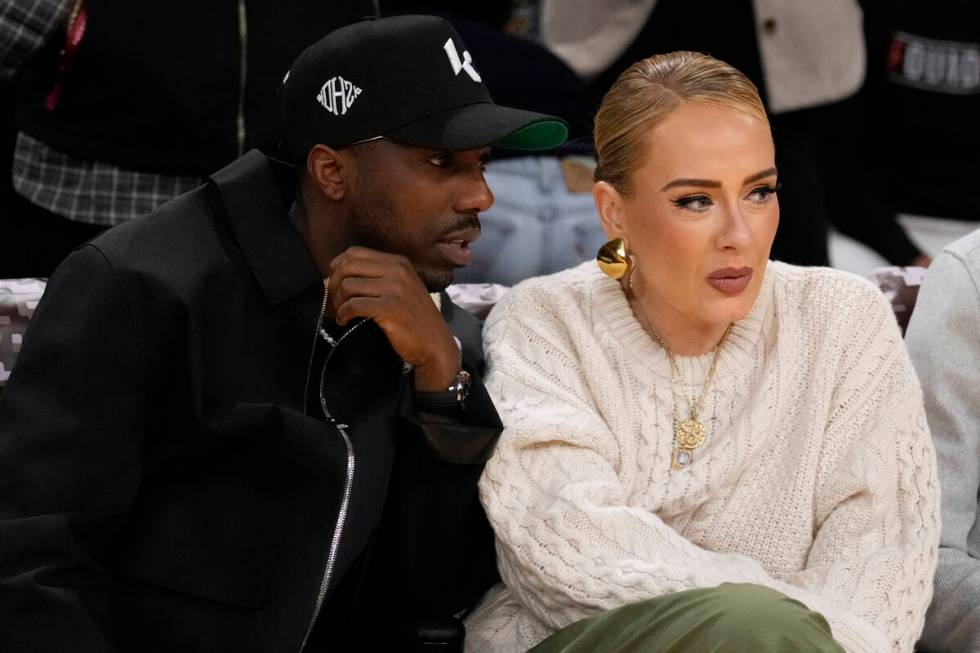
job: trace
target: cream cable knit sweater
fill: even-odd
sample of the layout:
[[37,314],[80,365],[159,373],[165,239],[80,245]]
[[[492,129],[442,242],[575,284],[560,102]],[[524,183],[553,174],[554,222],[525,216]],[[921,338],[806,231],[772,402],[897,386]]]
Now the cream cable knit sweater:
[[[770,262],[758,301],[729,334],[702,414],[710,435],[690,468],[672,472],[672,391],[668,359],[635,319],[617,283],[602,276],[592,263],[518,285],[493,311],[483,332],[490,371],[486,382],[507,428],[480,482],[481,497],[496,533],[500,571],[505,584],[492,590],[468,620],[467,652],[509,653],[526,650],[557,629],[595,613],[649,597],[727,582],[751,582],[777,589],[822,613],[847,651],[912,651],[931,597],[939,528],[935,456],[924,417],[920,389],[887,302],[870,282],[830,269],[796,267]],[[683,378],[698,390],[712,361],[712,354],[677,359]]]

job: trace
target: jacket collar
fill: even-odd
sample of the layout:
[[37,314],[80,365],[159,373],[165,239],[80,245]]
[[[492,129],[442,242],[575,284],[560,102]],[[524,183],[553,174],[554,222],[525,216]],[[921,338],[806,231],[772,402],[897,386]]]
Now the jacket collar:
[[288,213],[294,193],[292,168],[268,157],[258,150],[253,149],[210,177],[226,210],[230,226],[252,272],[269,302],[276,305],[322,281],[302,238],[293,226]]

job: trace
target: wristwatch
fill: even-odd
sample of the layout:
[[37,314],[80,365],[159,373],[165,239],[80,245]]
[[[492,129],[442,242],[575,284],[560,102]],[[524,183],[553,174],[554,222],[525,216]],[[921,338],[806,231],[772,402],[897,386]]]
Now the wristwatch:
[[454,393],[458,409],[461,412],[465,411],[466,403],[471,391],[472,381],[471,374],[462,368],[458,373],[454,383],[447,390]]
[[472,379],[470,373],[462,368],[458,373],[453,383],[446,390],[438,391],[413,391],[414,401],[416,409],[425,412],[447,414],[452,413],[459,414],[464,412],[466,408],[466,402],[471,391]]

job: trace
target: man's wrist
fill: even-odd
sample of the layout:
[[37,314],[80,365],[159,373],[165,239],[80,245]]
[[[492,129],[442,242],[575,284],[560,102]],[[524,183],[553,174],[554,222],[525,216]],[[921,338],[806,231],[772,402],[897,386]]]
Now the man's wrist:
[[413,389],[418,392],[437,392],[444,391],[454,383],[459,372],[462,368],[461,353],[457,346],[452,353],[430,363],[416,365],[413,369]]
[[470,394],[471,382],[471,375],[465,370],[459,369],[451,384],[443,387],[443,389],[435,391],[423,391],[416,388],[413,392],[413,398],[416,411],[443,414],[458,414],[466,410],[466,402]]

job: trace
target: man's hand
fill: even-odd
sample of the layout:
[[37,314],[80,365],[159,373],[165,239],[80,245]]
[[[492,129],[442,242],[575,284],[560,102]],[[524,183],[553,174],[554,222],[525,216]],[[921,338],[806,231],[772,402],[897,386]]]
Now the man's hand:
[[351,247],[336,257],[330,264],[327,311],[341,327],[357,317],[370,318],[383,330],[395,351],[407,362],[413,365],[415,389],[419,391],[437,391],[447,389],[454,381],[461,367],[461,354],[453,336],[417,273],[407,258],[361,247]]

